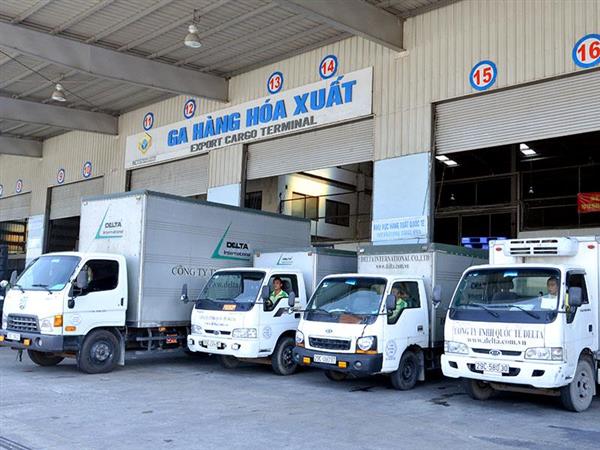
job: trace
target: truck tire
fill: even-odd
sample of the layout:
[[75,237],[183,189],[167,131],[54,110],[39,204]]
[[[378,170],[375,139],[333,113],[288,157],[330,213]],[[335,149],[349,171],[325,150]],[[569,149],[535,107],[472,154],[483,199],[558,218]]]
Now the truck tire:
[[94,330],[85,339],[81,348],[77,355],[77,365],[80,371],[90,374],[106,373],[112,371],[118,363],[120,350],[119,341],[117,337],[109,331],[105,330]]
[[332,381],[338,382],[346,380],[348,378],[348,374],[347,373],[331,370],[326,370],[324,373],[327,378]]
[[595,379],[592,365],[588,359],[582,358],[578,362],[575,374],[572,381],[569,385],[565,386],[560,389],[560,394],[561,402],[564,408],[570,411],[577,412],[581,412],[588,409],[592,401],[595,389]]
[[37,365],[44,367],[54,366],[58,364],[63,361],[64,357],[58,356],[52,353],[46,353],[33,350],[27,350],[28,355],[32,362],[33,362]]
[[494,396],[496,392],[494,388],[488,383],[479,380],[469,379],[463,379],[463,387],[465,391],[471,398],[475,400],[484,401],[489,399]]
[[221,366],[226,369],[234,369],[238,367],[239,367],[240,363],[239,359],[233,356],[229,355],[217,355],[217,358]]
[[293,356],[293,350],[295,346],[295,339],[289,336],[280,338],[271,357],[271,361],[272,367],[275,373],[283,376],[290,375],[296,372],[298,365]]
[[409,390],[415,388],[419,374],[419,360],[415,353],[409,350],[402,355],[402,356],[397,370],[391,373],[391,382],[393,387],[398,390]]

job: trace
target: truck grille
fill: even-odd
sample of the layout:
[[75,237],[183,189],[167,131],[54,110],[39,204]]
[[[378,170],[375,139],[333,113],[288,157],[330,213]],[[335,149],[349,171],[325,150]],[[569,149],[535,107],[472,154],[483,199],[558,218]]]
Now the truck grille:
[[35,332],[39,331],[38,322],[36,316],[17,315],[9,314],[7,320],[7,329],[10,330],[25,332]]
[[[520,356],[522,352],[518,351],[504,350],[502,350],[500,355],[497,356]],[[476,353],[484,354],[488,354],[489,355],[492,349],[478,348],[472,348],[472,351]]]
[[331,350],[349,350],[351,344],[350,340],[332,339],[325,338],[309,337],[309,345],[314,348],[324,349]]

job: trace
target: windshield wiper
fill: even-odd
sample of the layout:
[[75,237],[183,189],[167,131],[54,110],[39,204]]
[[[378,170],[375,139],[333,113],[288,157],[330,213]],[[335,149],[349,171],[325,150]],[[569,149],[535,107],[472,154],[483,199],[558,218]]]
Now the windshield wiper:
[[44,284],[32,284],[32,287],[40,287],[46,289],[51,295],[52,293],[52,292],[48,287],[48,285]]
[[522,307],[518,305],[512,304],[508,305],[506,305],[510,308],[514,307],[524,312],[532,317],[536,319],[539,319],[540,317],[539,315]]
[[20,289],[22,293],[25,293],[25,291],[22,286],[19,285],[19,284],[15,284],[10,287],[16,287]]
[[322,308],[314,308],[316,309],[311,309],[307,311],[310,312],[319,312],[324,313],[328,315],[334,315],[331,312]]
[[478,303],[471,303],[467,305],[470,306],[475,306],[483,309],[490,314],[495,317],[499,317],[499,314],[488,307],[482,304]]

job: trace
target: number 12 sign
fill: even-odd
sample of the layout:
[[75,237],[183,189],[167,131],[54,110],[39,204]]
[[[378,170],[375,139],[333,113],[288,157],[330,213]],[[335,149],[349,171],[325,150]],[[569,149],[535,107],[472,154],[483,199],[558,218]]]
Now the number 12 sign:
[[469,77],[469,81],[473,89],[480,91],[488,90],[495,82],[498,74],[497,67],[495,63],[487,59],[476,64],[471,70]]
[[583,68],[590,68],[600,64],[600,34],[589,34],[578,40],[573,49],[572,57],[576,65]]

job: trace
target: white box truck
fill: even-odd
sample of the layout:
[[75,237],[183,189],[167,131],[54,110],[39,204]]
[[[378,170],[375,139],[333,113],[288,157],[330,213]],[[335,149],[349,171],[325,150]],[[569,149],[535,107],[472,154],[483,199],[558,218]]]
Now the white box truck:
[[[297,365],[292,356],[295,332],[301,315],[293,307],[304,308],[308,299],[321,279],[329,274],[356,270],[356,253],[316,247],[307,249],[278,252],[256,252],[253,268],[226,269],[215,272],[199,296],[191,317],[192,331],[188,338],[188,346],[190,350],[218,355],[223,366],[233,368],[242,360],[271,363],[274,372],[280,375],[288,375],[295,372]],[[282,294],[277,294],[275,283],[281,283]]]
[[583,411],[589,407],[595,394],[600,371],[599,310],[600,237],[559,237],[492,241],[489,252],[489,264],[470,268],[464,274],[452,301],[445,327],[445,352],[442,359],[443,373],[449,377],[463,379],[466,392],[475,399],[482,400],[488,399],[498,390],[540,393],[559,396],[565,408],[574,411]]
[[443,346],[443,320],[454,289],[465,268],[484,261],[482,251],[438,244],[416,245],[407,244],[394,246],[371,246],[359,250],[358,273],[328,276],[319,285],[304,312],[297,331],[294,358],[299,364],[324,369],[327,377],[333,380],[341,380],[350,375],[390,374],[392,385],[399,390],[412,389],[418,380],[424,380],[426,369],[438,366]]
[[273,250],[284,247],[310,245],[310,221],[146,191],[134,191],[128,193],[89,198],[82,200],[79,252],[46,254],[36,259],[17,279],[13,278],[6,296],[0,334],[0,344],[21,350],[26,349],[34,363],[45,366],[58,364],[64,357],[76,357],[79,368],[86,373],[108,372],[118,364],[124,364],[125,350],[169,350],[185,345],[189,331],[192,304],[181,302],[182,285],[187,284],[190,294],[197,296],[213,272],[226,267],[251,266],[253,252],[258,249]]

